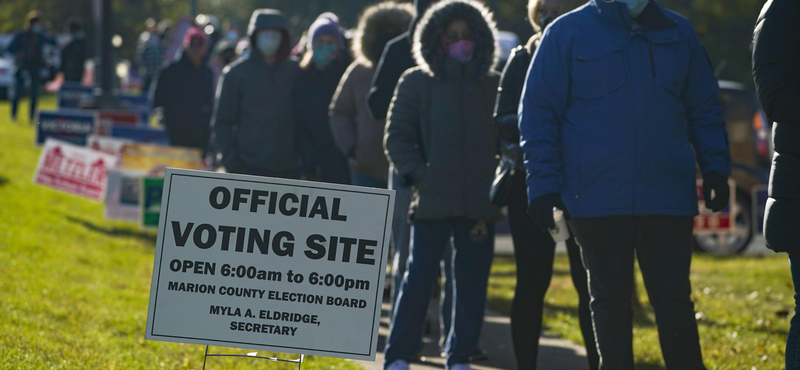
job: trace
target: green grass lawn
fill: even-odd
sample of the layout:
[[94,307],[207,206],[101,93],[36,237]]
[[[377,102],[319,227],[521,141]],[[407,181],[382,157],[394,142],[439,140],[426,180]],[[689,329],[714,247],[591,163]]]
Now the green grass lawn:
[[[701,342],[706,364],[709,369],[738,369],[755,370],[784,368],[784,346],[793,307],[793,290],[787,257],[783,255],[772,255],[765,257],[718,258],[706,255],[695,255],[692,268],[693,299],[696,305]],[[552,284],[546,298],[545,323],[548,332],[582,344],[577,315],[577,295],[572,285],[567,256],[557,256]],[[634,346],[637,369],[664,369],[652,308],[648,304],[641,277],[637,272],[638,289],[644,309],[636,314],[634,333]],[[490,308],[509,315],[515,287],[515,267],[513,257],[495,258],[490,282],[489,295]]]
[[[198,369],[202,367],[204,346],[145,341],[144,336],[156,233],[142,231],[134,224],[104,221],[102,204],[33,185],[32,179],[39,153],[34,144],[34,128],[27,123],[27,105],[20,107],[21,118],[15,123],[9,121],[9,105],[4,101],[0,106],[0,369]],[[255,368],[288,369],[293,367],[249,359],[210,359],[208,369],[234,369]],[[361,367],[351,362],[328,358],[310,357],[304,369],[356,369]],[[56,102],[51,97],[43,99],[42,106],[52,108]],[[245,353],[241,350],[212,348],[212,352]]]

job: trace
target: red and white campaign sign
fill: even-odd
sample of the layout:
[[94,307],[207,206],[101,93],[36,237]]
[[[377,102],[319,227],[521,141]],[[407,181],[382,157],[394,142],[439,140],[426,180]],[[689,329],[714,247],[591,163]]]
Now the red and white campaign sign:
[[116,164],[115,156],[78,146],[54,139],[47,139],[44,146],[34,177],[34,183],[98,201],[102,201],[105,193],[107,173],[109,168],[113,168]]
[[728,206],[720,212],[714,213],[705,207],[705,203],[702,184],[702,180],[698,180],[696,185],[699,210],[699,215],[695,216],[694,230],[694,234],[723,234],[730,233],[735,231],[735,218],[739,211],[735,200],[736,190],[735,184],[733,180],[729,180],[730,192],[730,202]]

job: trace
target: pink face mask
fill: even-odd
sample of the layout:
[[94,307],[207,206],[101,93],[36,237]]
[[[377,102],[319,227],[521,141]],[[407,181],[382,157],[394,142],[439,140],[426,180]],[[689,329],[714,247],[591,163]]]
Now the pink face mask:
[[475,51],[476,46],[475,41],[469,40],[461,40],[448,44],[444,42],[444,46],[448,56],[453,59],[459,62],[464,63],[469,62],[473,58]]

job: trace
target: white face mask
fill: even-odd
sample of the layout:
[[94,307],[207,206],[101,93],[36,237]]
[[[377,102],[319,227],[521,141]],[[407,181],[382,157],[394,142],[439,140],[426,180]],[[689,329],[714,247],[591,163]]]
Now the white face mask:
[[276,30],[265,30],[267,31],[262,31],[257,34],[257,38],[256,40],[257,44],[256,46],[262,55],[267,56],[273,56],[280,46],[282,41],[282,33]]
[[648,4],[650,0],[615,0],[618,2],[625,4],[628,8],[630,12],[631,17],[635,18],[639,16],[643,11]]

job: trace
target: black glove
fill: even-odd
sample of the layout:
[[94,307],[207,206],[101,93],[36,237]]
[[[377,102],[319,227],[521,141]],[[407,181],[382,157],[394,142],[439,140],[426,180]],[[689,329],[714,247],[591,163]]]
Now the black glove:
[[553,208],[557,208],[563,211],[566,219],[571,218],[561,198],[560,194],[556,193],[550,193],[534,199],[529,203],[528,213],[534,223],[544,229],[551,229],[555,228],[555,221],[553,217]]
[[[705,201],[705,207],[715,212],[719,212],[728,205],[730,197],[730,190],[727,177],[716,172],[711,172],[705,173],[703,180],[703,194]],[[711,195],[713,189],[714,193],[714,197],[712,200]]]

